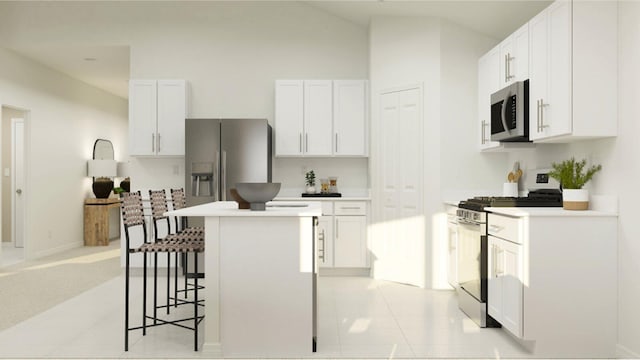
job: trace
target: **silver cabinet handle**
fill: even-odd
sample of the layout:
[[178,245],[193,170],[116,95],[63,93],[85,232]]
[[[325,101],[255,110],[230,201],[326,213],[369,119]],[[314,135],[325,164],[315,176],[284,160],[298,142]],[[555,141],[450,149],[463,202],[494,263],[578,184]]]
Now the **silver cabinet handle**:
[[536,100],[537,110],[537,114],[536,112],[537,118],[537,132],[539,133],[541,128],[540,127],[540,99]]
[[498,232],[505,228],[504,227],[496,225],[490,225],[489,228],[490,231],[497,232]]
[[337,154],[338,150],[338,133],[335,133],[335,151]]
[[320,244],[320,242],[322,243],[322,247],[319,246],[318,251],[318,255],[319,259],[323,262],[325,261],[325,231],[324,229],[319,233],[318,238]]
[[161,136],[159,132],[158,135],[157,148],[157,152],[160,153],[161,149]]
[[485,120],[482,120],[481,125],[481,145],[484,145],[485,143]]
[[[218,175],[222,176],[222,170],[219,170],[219,165],[221,161],[221,155],[217,150],[215,153],[213,171],[213,180],[212,178],[213,186],[213,193],[214,201],[219,201],[220,197],[220,188],[219,179]],[[221,174],[218,174],[218,171],[220,171],[221,173]]]
[[357,206],[343,206],[345,207],[340,207],[340,209],[345,210],[360,210],[361,208]]
[[544,128],[549,127],[549,125],[545,125],[544,122],[544,107],[548,105],[544,103],[543,99],[540,99],[540,132],[542,132]]
[[150,134],[152,135],[152,153],[155,152],[155,133]]
[[497,277],[504,274],[504,271],[501,264],[502,260],[500,258],[502,253],[504,253],[504,250],[499,249],[501,248],[496,247],[496,261],[497,259],[495,266],[496,268],[495,273],[496,277]]
[[308,133],[305,133],[305,152],[306,152],[310,151],[308,149]]
[[335,237],[336,239],[339,238],[339,223],[337,220],[335,223]]
[[226,201],[227,200],[226,193],[227,192],[226,187],[226,176],[227,172],[226,165],[227,165],[226,158],[226,151],[222,151],[222,165],[221,169],[222,183],[222,191],[221,198],[222,196],[222,201]]
[[299,152],[302,153],[302,133],[299,133]]
[[505,83],[508,82],[509,78],[508,71],[508,54],[505,54],[504,58],[505,64],[504,70],[505,78]]

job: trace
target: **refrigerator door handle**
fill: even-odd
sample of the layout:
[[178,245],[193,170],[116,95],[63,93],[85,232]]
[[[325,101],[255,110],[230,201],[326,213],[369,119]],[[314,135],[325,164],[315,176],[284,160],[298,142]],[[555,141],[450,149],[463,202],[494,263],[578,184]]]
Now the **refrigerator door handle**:
[[222,161],[221,172],[222,172],[221,176],[222,186],[222,190],[221,195],[222,201],[226,201],[226,191],[227,193],[226,184],[227,171],[226,166],[226,151],[222,151]]

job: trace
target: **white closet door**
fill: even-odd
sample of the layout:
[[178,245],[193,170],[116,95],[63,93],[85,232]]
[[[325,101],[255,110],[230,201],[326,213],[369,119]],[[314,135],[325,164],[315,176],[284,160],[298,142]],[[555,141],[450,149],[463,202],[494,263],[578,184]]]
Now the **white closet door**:
[[374,275],[376,278],[423,286],[425,271],[425,245],[424,222],[422,215],[422,175],[423,171],[422,90],[418,87],[399,91],[380,94],[380,130],[378,139],[380,144],[380,175],[382,183],[379,188],[381,192],[381,209],[378,213],[380,218],[376,227],[374,255],[375,259]]

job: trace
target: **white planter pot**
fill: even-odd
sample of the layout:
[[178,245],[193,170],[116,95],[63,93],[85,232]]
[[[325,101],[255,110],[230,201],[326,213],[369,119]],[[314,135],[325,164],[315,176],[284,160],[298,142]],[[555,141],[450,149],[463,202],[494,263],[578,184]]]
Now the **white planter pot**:
[[306,193],[313,194],[316,192],[315,186],[307,186],[306,189]]
[[589,193],[587,189],[563,189],[562,196],[563,194],[563,208],[567,210],[587,210],[589,206]]

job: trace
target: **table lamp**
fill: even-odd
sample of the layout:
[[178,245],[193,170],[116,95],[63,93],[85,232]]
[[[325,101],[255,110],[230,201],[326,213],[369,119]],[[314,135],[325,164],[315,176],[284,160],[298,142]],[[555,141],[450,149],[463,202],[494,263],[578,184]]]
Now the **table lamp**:
[[111,178],[117,176],[117,162],[114,160],[105,160],[91,159],[93,160],[88,160],[87,175],[94,178],[92,187],[94,195],[98,198],[102,198],[104,199],[108,198],[113,188],[113,181]]

